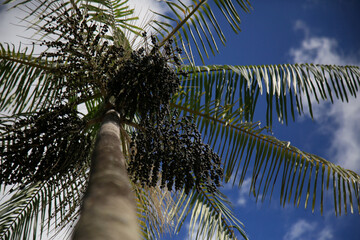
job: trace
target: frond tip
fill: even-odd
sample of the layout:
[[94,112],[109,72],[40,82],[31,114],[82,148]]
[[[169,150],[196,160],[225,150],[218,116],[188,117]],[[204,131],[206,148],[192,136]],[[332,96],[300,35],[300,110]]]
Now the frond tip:
[[190,217],[189,234],[190,237],[195,237],[195,239],[209,239],[215,237],[216,239],[233,240],[238,239],[238,233],[245,239],[248,239],[246,234],[243,229],[243,225],[233,214],[230,207],[231,206],[225,195],[218,191],[213,193],[209,193],[204,189],[195,189],[187,195],[183,192],[179,193],[178,202],[172,210],[172,213],[178,213],[180,217],[178,219],[175,230],[178,232],[182,226],[185,220],[188,216]]
[[85,167],[79,171],[82,172],[81,176],[76,176],[70,173],[64,179],[56,179],[56,184],[50,184],[46,182],[40,182],[27,186],[23,189],[16,188],[10,199],[1,202],[0,211],[0,239],[14,240],[21,239],[37,239],[45,234],[50,235],[56,230],[59,231],[68,224],[75,221],[77,217],[81,200],[86,187],[86,180],[88,176]]
[[237,0],[235,3],[231,0],[214,1],[215,3],[210,3],[206,0],[191,0],[188,5],[180,0],[175,1],[165,1],[172,15],[165,15],[155,12],[160,20],[155,20],[151,23],[151,27],[158,33],[159,38],[161,38],[160,46],[166,43],[168,39],[174,38],[177,46],[178,45],[185,51],[187,58],[190,62],[194,62],[194,57],[192,51],[191,45],[194,45],[199,56],[204,63],[204,56],[209,57],[208,51],[211,51],[214,55],[218,50],[216,38],[225,44],[226,40],[224,33],[222,31],[222,27],[215,16],[213,9],[216,8],[225,19],[227,23],[236,34],[240,31],[240,17],[236,8],[239,7],[245,12],[249,12],[251,7],[249,1]]

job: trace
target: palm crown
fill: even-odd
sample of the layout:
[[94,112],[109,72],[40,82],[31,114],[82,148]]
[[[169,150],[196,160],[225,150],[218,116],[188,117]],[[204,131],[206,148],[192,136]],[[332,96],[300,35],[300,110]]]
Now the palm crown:
[[[312,100],[347,100],[358,92],[360,81],[360,69],[356,66],[340,66],[312,64],[291,64],[256,66],[196,65],[195,59],[202,60],[217,52],[219,42],[225,44],[225,37],[216,17],[224,17],[235,32],[240,31],[238,11],[250,12],[251,7],[248,1],[215,0],[164,1],[169,10],[169,15],[157,14],[156,20],[150,20],[143,26],[139,26],[126,0],[102,1],[73,1],[38,1],[34,2],[20,1],[16,7],[27,7],[29,15],[24,18],[37,33],[33,47],[22,49],[5,43],[0,45],[0,110],[4,113],[0,122],[1,132],[1,184],[11,185],[12,197],[2,204],[0,212],[0,237],[6,239],[15,239],[35,233],[40,222],[40,232],[54,228],[61,229],[77,219],[89,176],[91,156],[100,124],[109,108],[120,113],[120,135],[123,151],[128,161],[133,191],[136,197],[138,220],[144,239],[156,239],[165,231],[179,231],[186,218],[190,218],[191,228],[198,224],[198,236],[217,234],[225,239],[235,239],[239,232],[246,239],[241,223],[230,211],[228,199],[217,189],[219,177],[225,182],[241,185],[249,171],[252,178],[250,192],[258,199],[265,200],[277,184],[281,186],[280,200],[283,205],[292,201],[297,207],[305,194],[305,207],[310,204],[313,211],[318,197],[322,214],[325,189],[333,188],[335,214],[352,211],[356,205],[360,214],[359,177],[354,171],[344,169],[318,156],[304,152],[287,142],[281,141],[266,132],[272,125],[274,118],[286,123],[303,112],[306,104],[312,117]],[[177,159],[176,164],[186,159],[202,164],[208,174],[200,179],[194,169],[177,171],[169,162],[168,171],[165,163],[168,158]],[[266,127],[262,128],[252,120],[257,102],[262,95],[267,99]],[[150,136],[158,136],[161,147],[154,154],[145,143]],[[194,151],[177,158],[169,152],[186,151],[175,146],[193,146]],[[140,169],[153,168],[157,163],[159,172],[142,175]],[[165,147],[174,132],[180,136],[175,140],[180,143]],[[170,136],[160,131],[157,126],[168,125]],[[41,44],[47,48],[39,55],[32,53]],[[217,167],[216,152],[222,157],[221,170]],[[174,174],[189,182],[184,183],[172,178]],[[163,162],[154,161],[163,155]],[[163,181],[154,177],[162,174]],[[195,157],[197,152],[205,158]],[[189,137],[182,133],[191,133]]]

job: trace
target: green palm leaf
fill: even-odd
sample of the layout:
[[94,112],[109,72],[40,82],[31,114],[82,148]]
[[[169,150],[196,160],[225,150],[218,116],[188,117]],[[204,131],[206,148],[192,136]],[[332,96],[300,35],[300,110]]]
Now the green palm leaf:
[[170,214],[172,207],[175,203],[175,201],[170,191],[165,190],[158,187],[152,188],[144,188],[139,185],[134,185],[137,200],[139,224],[141,228],[143,239],[160,239],[163,234],[173,232],[173,222],[176,218],[176,216],[171,216]]
[[21,45],[17,48],[14,46],[0,44],[0,89],[2,89],[0,96],[0,111],[22,112],[24,109],[31,111],[40,107],[45,107],[52,103],[61,89],[61,80],[53,81],[52,74],[51,75],[52,66],[48,59],[41,59],[43,58],[33,56],[34,46],[30,49],[26,48],[22,51]]
[[[56,229],[61,229],[77,217],[80,204],[86,185],[90,160],[91,140],[84,145],[76,137],[82,135],[77,131],[69,131],[56,136],[56,131],[45,145],[41,145],[41,131],[46,131],[54,126],[58,127],[57,120],[62,118],[61,109],[53,111],[45,111],[39,114],[33,112],[17,114],[0,118],[1,183],[11,183],[17,191],[8,201],[2,202],[0,213],[0,238],[11,239],[28,238],[31,231],[35,237],[39,227],[41,236],[46,226],[48,233]],[[64,169],[63,174],[51,174],[47,176],[40,172],[39,164],[50,163],[46,170],[51,172],[54,167],[58,171],[71,162],[73,162],[71,169]],[[43,126],[43,130],[37,127],[38,123],[43,122],[50,115],[54,116]],[[20,174],[20,179],[13,178],[14,174]],[[35,164],[32,160],[34,156],[39,158]],[[9,179],[4,179],[4,176],[9,176]],[[39,178],[37,181],[29,180]],[[35,156],[40,153],[40,157]],[[66,155],[62,154],[62,150]]]
[[189,235],[196,238],[194,239],[208,239],[214,237],[218,239],[237,239],[237,235],[236,232],[240,233],[244,239],[248,239],[242,227],[244,225],[237,219],[236,219],[229,207],[230,203],[225,196],[221,192],[209,193],[203,189],[197,190],[193,189],[187,196],[184,192],[178,193],[177,203],[173,207],[171,213],[174,214],[179,214],[175,227],[175,231],[179,232],[185,221],[190,216]]
[[90,1],[82,2],[80,8],[86,9],[87,12],[91,15],[93,20],[111,26],[112,34],[107,37],[112,40],[117,44],[121,46],[126,46],[126,48],[131,48],[130,44],[128,41],[129,33],[133,33],[138,36],[143,29],[133,24],[139,18],[136,16],[134,16],[134,9],[130,9],[128,5],[128,0],[110,0],[102,1],[92,0]]
[[22,189],[17,189],[9,200],[2,203],[0,210],[0,235],[1,239],[17,239],[28,238],[32,235],[35,240],[35,236],[42,236],[44,232],[53,233],[56,228],[59,231],[68,224],[74,221],[77,217],[81,200],[86,187],[84,176],[86,177],[88,173],[83,168],[84,174],[78,175],[72,175],[70,172],[66,178],[56,180],[56,184],[40,183],[40,182]]
[[[266,129],[252,122],[259,96],[264,93],[267,101],[267,126],[271,127],[275,115],[282,122],[288,122],[289,115],[295,120],[295,113],[302,114],[307,104],[311,117],[313,98],[318,102],[325,99],[348,101],[350,95],[356,97],[360,82],[360,69],[355,66],[335,66],[306,64],[254,66],[195,66],[194,50],[202,60],[218,51],[217,41],[225,43],[226,39],[215,16],[214,8],[226,19],[229,26],[236,32],[240,31],[238,7],[248,13],[250,5],[248,1],[214,0],[212,4],[204,0],[192,0],[188,6],[181,1],[165,1],[171,12],[168,16],[157,12],[158,20],[151,21],[144,29],[151,27],[157,34],[160,48],[173,39],[176,46],[184,50],[185,57],[192,65],[179,68],[179,76],[183,76],[180,91],[175,95],[171,106],[180,110],[182,115],[193,115],[197,124],[205,139],[223,158],[224,177],[225,183],[233,179],[233,184],[241,185],[247,175],[251,173],[250,193],[263,201],[278,185],[280,189],[280,202],[283,206],[291,201],[297,206],[304,200],[305,208],[311,203],[313,212],[318,201],[323,212],[323,191],[332,183],[335,213],[353,211],[356,203],[360,214],[359,175],[335,165],[320,157],[300,150],[286,142],[264,133]],[[0,145],[1,151],[14,143],[7,126],[20,118],[51,107],[58,100],[74,109],[85,106],[84,114],[76,113],[76,117],[82,117],[81,133],[90,137],[89,149],[95,138],[101,120],[109,105],[104,84],[107,73],[101,72],[104,58],[96,62],[89,58],[87,49],[74,49],[73,54],[83,54],[86,63],[82,66],[89,70],[80,71],[76,69],[66,76],[57,73],[58,59],[41,55],[37,57],[33,54],[34,48],[23,50],[10,45],[0,44],[0,111],[5,110],[13,114],[0,119]],[[170,193],[157,187],[147,188],[132,184],[137,200],[137,214],[144,239],[158,239],[165,232],[179,232],[184,222],[190,219],[190,231],[196,230],[196,239],[215,236],[220,239],[236,239],[236,231],[246,238],[241,222],[234,217],[225,196],[219,192],[209,193],[202,189],[194,189],[188,194],[181,192]],[[48,231],[61,229],[77,217],[88,177],[90,152],[86,152],[81,169],[74,168],[74,172],[20,189],[0,207],[0,238],[10,239],[29,238],[31,233],[41,235],[46,226]],[[139,35],[143,28],[135,25],[137,18],[133,16],[133,10],[127,6],[128,0],[50,1],[37,1],[27,5],[30,1],[21,0],[15,7],[28,6],[28,14],[23,20],[38,32],[36,43],[46,38],[69,40],[56,30],[44,32],[44,27],[48,27],[52,22],[45,22],[40,19],[66,14],[88,20],[86,14],[99,26],[109,26],[111,30],[96,45],[101,45],[107,40],[118,47],[122,46],[129,53],[134,46],[129,34]],[[129,156],[129,134],[138,128],[138,119],[136,115],[132,121],[123,118],[121,129],[122,151]],[[74,73],[81,79],[78,90],[59,100],[64,87],[72,86],[69,80]],[[68,66],[66,61],[60,62],[60,66]],[[90,89],[91,94],[79,95]],[[78,155],[74,152],[69,152],[69,157]],[[23,126],[18,131],[29,129]]]
[[224,45],[226,40],[220,24],[218,22],[212,9],[217,8],[226,19],[229,25],[236,34],[240,29],[240,17],[235,6],[241,7],[247,13],[251,7],[249,1],[239,0],[234,3],[230,0],[214,0],[214,6],[205,0],[192,0],[190,5],[186,5],[183,1],[178,0],[176,1],[165,1],[172,15],[165,15],[155,12],[161,20],[155,20],[150,24],[162,39],[159,45],[161,46],[166,43],[169,39],[174,38],[177,45],[181,47],[185,52],[189,61],[194,63],[194,58],[191,45],[194,44],[199,57],[204,62],[203,53],[207,57],[209,57],[208,51],[210,50],[214,55],[218,50],[216,39],[217,37]]
[[[322,100],[331,100],[332,103],[336,97],[342,101],[348,101],[349,96],[356,97],[359,90],[360,80],[360,70],[358,66],[342,66],[311,64],[282,64],[284,65],[239,66],[221,66],[215,65],[194,67],[188,66],[182,68],[181,70],[187,73],[188,77],[182,77],[183,81],[183,87],[182,91],[187,94],[178,95],[180,100],[186,102],[197,102],[197,109],[200,105],[200,101],[198,101],[198,97],[204,95],[204,106],[209,105],[211,101],[215,101],[224,105],[233,104],[239,109],[243,107],[245,120],[252,121],[255,109],[260,95],[264,93],[267,101],[266,124],[271,126],[275,117],[281,122],[287,123],[290,115],[294,121],[296,111],[300,115],[304,113],[305,103],[308,108],[309,114],[313,117],[312,105],[315,100],[318,104]],[[273,116],[275,110],[277,115]]]
[[[263,134],[264,128],[258,128],[259,124],[254,123],[243,122],[243,115],[239,110],[232,112],[232,106],[223,107],[217,104],[213,104],[209,106],[198,109],[191,108],[194,106],[184,106],[173,104],[172,106],[178,108],[185,114],[190,114],[196,116],[198,127],[202,130],[202,134],[205,139],[221,155],[224,160],[224,164],[225,182],[228,182],[231,178],[241,186],[248,172],[251,172],[251,183],[250,192],[258,199],[260,195],[263,202],[271,186],[270,195],[278,183],[280,187],[280,201],[283,206],[293,198],[294,206],[299,206],[302,195],[306,194],[305,201],[305,209],[310,201],[313,212],[315,208],[316,198],[319,191],[317,185],[319,181],[319,171],[321,171],[321,189],[320,208],[322,214],[323,212],[323,193],[325,184],[324,179],[326,174],[326,189],[328,189],[330,178],[333,178],[333,188],[335,211],[335,215],[340,214],[343,207],[346,214],[348,203],[352,214],[354,205],[358,204],[358,211],[360,214],[360,197],[359,193],[360,181],[360,176],[350,170],[344,169],[316,155],[304,152],[293,146],[288,142],[281,141],[270,135]],[[343,206],[340,204],[343,200]],[[278,174],[282,172],[282,176]]]

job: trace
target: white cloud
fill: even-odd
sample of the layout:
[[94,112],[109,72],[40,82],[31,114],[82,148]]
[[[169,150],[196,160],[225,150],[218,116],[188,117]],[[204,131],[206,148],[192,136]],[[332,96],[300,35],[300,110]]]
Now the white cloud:
[[315,225],[309,223],[304,220],[300,220],[293,225],[292,225],[290,229],[285,235],[283,239],[290,240],[298,240],[303,239],[304,235],[307,235],[315,229]]
[[[235,200],[233,198],[231,202],[235,203],[236,206],[245,207],[251,196],[249,196],[249,192],[251,185],[251,177],[249,177],[245,179],[242,184],[241,187],[238,188],[238,192],[237,196]],[[234,181],[234,175],[230,178],[229,182],[224,185],[224,189],[227,190],[229,190],[233,192],[235,187],[239,186],[238,185],[239,178],[236,179],[235,182]],[[261,194],[259,194],[259,198],[261,198]]]
[[302,63],[306,62],[310,59],[314,61],[314,62],[326,64],[334,63],[336,64],[340,62],[340,58],[339,55],[333,52],[333,49],[337,47],[337,43],[336,40],[324,37],[318,38],[320,37],[312,37],[304,40],[302,43],[300,48],[290,50],[290,53],[293,57],[295,62]]
[[332,137],[331,145],[329,149],[329,152],[336,161],[339,164],[343,167],[360,172],[360,126],[359,120],[360,118],[360,99],[352,99],[347,103],[336,102],[333,106],[328,104],[324,107],[320,108],[317,114],[321,124],[323,124],[322,130],[330,133]]
[[[329,156],[338,164],[344,167],[360,172],[360,125],[359,121],[360,117],[360,96],[354,100],[351,95],[349,103],[344,103],[337,101],[333,104],[323,102],[319,105],[315,103],[313,105],[314,115],[315,119],[319,122],[322,130],[327,132],[331,137],[331,144],[329,147]],[[337,39],[325,37],[312,36],[310,29],[304,22],[299,20],[295,23],[294,30],[303,30],[305,37],[298,48],[290,48],[290,55],[294,62],[303,63],[335,64],[338,65],[356,65],[360,66],[360,56],[348,54],[344,54],[339,47]],[[359,52],[358,49],[352,52]]]
[[326,64],[349,65],[360,65],[360,49],[357,49],[351,52],[353,53],[344,54],[338,46],[338,42],[335,38],[314,36],[311,34],[311,30],[305,22],[301,20],[297,20],[294,24],[294,30],[303,32],[305,36],[300,45],[300,47],[292,48],[290,50],[290,55],[293,61],[299,63],[311,62],[319,64]]
[[236,203],[239,206],[245,206],[249,197],[249,191],[251,184],[251,178],[246,178],[248,179],[245,179],[240,189],[239,188],[238,197]]
[[[165,14],[168,9],[167,9],[165,4],[164,3],[157,0],[129,0],[128,5],[131,9],[134,9],[134,13],[133,16],[139,18],[133,24],[140,27],[149,33],[150,29],[145,28],[150,21],[159,19],[159,16],[153,13],[154,12]],[[135,42],[135,46],[141,42],[142,40],[134,35],[133,33],[129,33],[128,39],[133,40],[131,39],[136,39]]]
[[[11,5],[4,5],[4,6],[0,11],[0,42],[3,43],[5,42],[10,43],[17,45],[21,42],[24,42],[24,37],[30,37],[34,33],[30,31],[26,31],[26,27],[25,29],[26,24],[24,22],[20,22],[23,17],[25,17],[24,12],[19,9],[16,8],[9,11],[8,10]],[[30,43],[30,41],[26,42]]]
[[290,55],[295,63],[302,63],[311,62],[319,64],[325,64],[348,65],[359,65],[360,61],[358,56],[350,54],[346,55],[342,52],[340,50],[338,46],[338,42],[336,39],[328,37],[320,37],[311,35],[311,31],[307,24],[301,20],[297,20],[294,25],[294,31],[299,30],[303,32],[305,36],[300,45],[300,47],[290,49]]
[[129,5],[130,7],[135,9],[134,16],[138,16],[140,21],[146,20],[149,18],[156,17],[150,11],[150,10],[155,12],[164,13],[167,11],[166,5],[163,3],[157,0],[129,0]]
[[300,30],[304,32],[306,38],[308,38],[310,33],[310,29],[309,28],[306,24],[306,23],[300,20],[296,20],[298,21],[295,21],[294,28],[295,31]]
[[322,230],[318,235],[318,240],[324,240],[333,239],[333,237],[332,230],[328,227],[327,227],[323,229]]
[[333,239],[333,237],[332,230],[327,226],[326,226],[322,229],[319,232],[319,228],[317,223],[315,222],[308,222],[304,220],[300,219],[290,227],[290,228],[286,233],[283,238],[285,240],[307,240],[311,239],[324,240],[328,240]]
[[[311,61],[315,63],[322,64],[330,64],[345,65],[356,64],[356,59],[352,56],[345,56],[341,53],[337,51],[338,43],[336,39],[325,37],[308,37],[303,40],[299,48],[293,48],[290,50],[290,54],[295,62],[299,63],[303,63]],[[305,34],[309,34],[308,29],[307,29],[300,26],[296,29],[304,30]]]

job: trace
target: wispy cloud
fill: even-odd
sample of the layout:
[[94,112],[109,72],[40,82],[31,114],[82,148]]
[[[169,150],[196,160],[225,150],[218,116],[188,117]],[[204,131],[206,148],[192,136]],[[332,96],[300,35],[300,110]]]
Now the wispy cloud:
[[136,23],[137,26],[143,27],[151,20],[158,20],[159,16],[154,13],[154,12],[162,14],[166,14],[169,9],[165,6],[167,5],[163,2],[156,0],[129,0],[128,4],[130,8],[134,9],[134,16],[138,17],[138,19]]
[[249,191],[251,183],[251,178],[246,178],[248,179],[245,179],[240,189],[239,188],[238,197],[236,203],[236,205],[241,206],[245,206],[247,202],[249,199]]
[[328,227],[323,228],[317,235],[318,235],[318,240],[324,240],[333,239],[333,234],[332,230]]
[[[249,197],[249,191],[251,184],[251,179],[250,177],[245,179],[242,184],[240,188],[237,187],[239,179],[235,180],[235,184],[234,181],[234,177],[232,176],[228,183],[224,185],[224,189],[228,191],[234,192],[235,189],[238,188],[238,193],[236,199],[232,199],[231,201],[233,204],[234,202],[236,206],[245,207],[247,203],[247,202],[250,198]],[[233,185],[234,182],[234,187]]]
[[142,19],[145,16],[149,14],[151,14],[150,11],[162,13],[165,13],[167,10],[166,5],[163,3],[157,0],[130,0],[129,2],[129,6],[135,9],[135,15],[140,17],[138,18]]
[[333,239],[333,234],[331,228],[330,228],[326,226],[325,227],[321,229],[321,227],[319,230],[318,224],[315,222],[310,222],[300,219],[292,225],[289,229],[285,234],[283,238],[285,240],[307,240],[311,239],[324,240],[328,240]]
[[310,233],[314,231],[315,227],[315,225],[311,224],[304,220],[300,220],[298,221],[290,227],[290,229],[285,235],[283,239],[290,240],[295,240],[306,239],[303,237],[307,237]]
[[299,20],[294,23],[294,30],[300,30],[304,32],[305,37],[302,41],[299,47],[290,49],[290,55],[294,62],[301,63],[311,62],[321,64],[326,64],[349,65],[359,65],[359,61],[356,55],[346,55],[340,51],[337,40],[333,38],[325,37],[312,36],[310,29],[303,21]]
[[[338,164],[344,167],[360,172],[360,125],[359,121],[360,117],[360,101],[359,97],[354,100],[352,96],[348,103],[344,103],[337,101],[333,104],[327,103],[313,104],[315,118],[319,123],[320,129],[330,135],[331,139],[331,144],[328,151],[329,155]],[[299,30],[303,31],[305,36],[298,47],[291,48],[289,52],[294,62],[301,63],[338,64],[336,65],[356,65],[360,66],[360,56],[355,54],[344,54],[339,45],[337,40],[333,38],[322,36],[313,36],[309,27],[303,21],[299,20],[294,24],[294,30]],[[355,49],[353,52],[359,53],[359,50]]]

